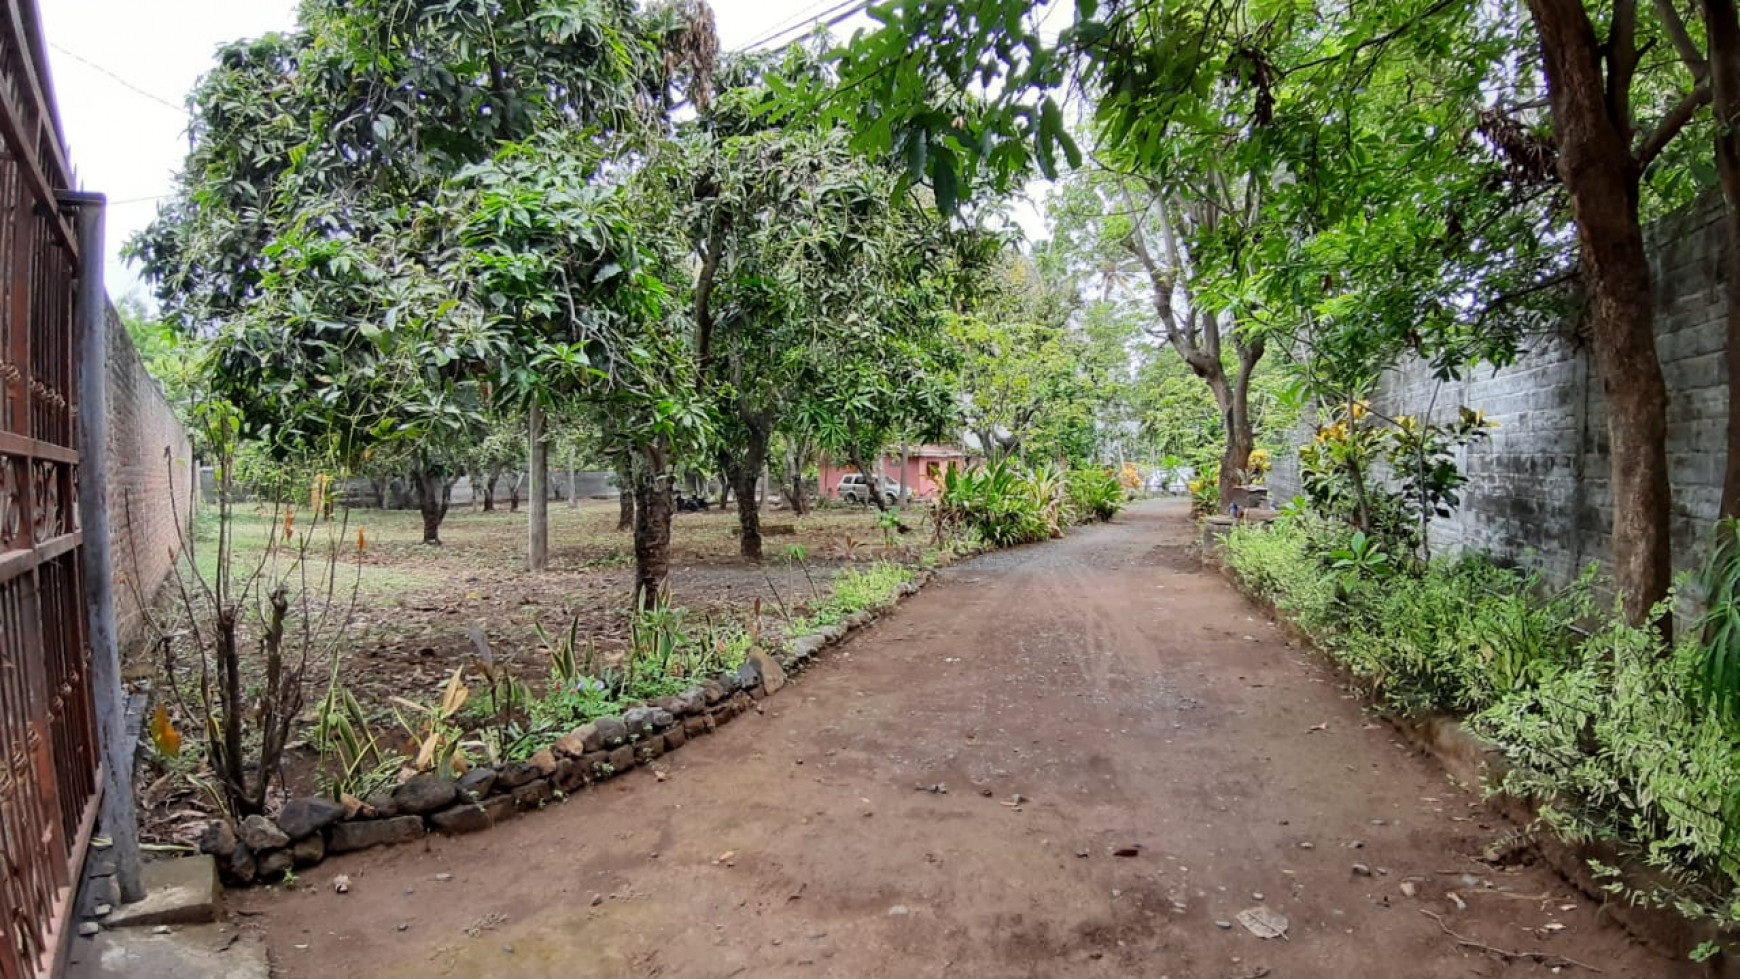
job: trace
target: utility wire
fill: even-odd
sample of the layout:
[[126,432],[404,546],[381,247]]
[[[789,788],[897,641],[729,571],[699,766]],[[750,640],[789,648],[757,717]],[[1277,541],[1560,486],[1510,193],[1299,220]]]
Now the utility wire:
[[818,27],[831,28],[863,12],[869,6],[869,0],[850,0],[830,9],[808,21],[796,26],[784,33],[790,35],[779,43],[783,44],[794,43],[798,36],[812,31]]
[[[789,43],[796,34],[808,32],[817,26],[832,27],[862,12],[870,0],[845,0],[841,3],[808,20],[802,21],[746,46],[743,50],[747,52],[759,47],[768,47],[776,43]],[[782,37],[788,39],[781,42]]]
[[779,20],[758,38],[740,46],[740,50],[746,51],[764,43],[771,38],[777,36],[829,4],[834,0],[818,0],[790,18]]
[[54,50],[106,76],[116,83],[136,94],[166,107],[180,114],[185,114],[185,107],[177,104],[137,85],[112,71],[50,40],[47,45]]

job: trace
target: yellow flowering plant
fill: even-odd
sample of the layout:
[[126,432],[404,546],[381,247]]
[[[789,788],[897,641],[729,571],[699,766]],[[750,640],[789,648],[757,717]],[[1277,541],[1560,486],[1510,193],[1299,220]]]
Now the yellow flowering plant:
[[1372,411],[1367,401],[1353,401],[1337,408],[1327,423],[1319,427],[1312,442],[1300,448],[1302,485],[1313,510],[1346,521],[1366,533],[1389,542],[1396,552],[1418,552],[1424,545],[1426,523],[1433,517],[1447,517],[1461,501],[1460,488],[1466,481],[1457,459],[1464,447],[1487,439],[1494,424],[1480,412],[1463,407],[1452,422],[1428,423],[1408,414],[1390,419]]

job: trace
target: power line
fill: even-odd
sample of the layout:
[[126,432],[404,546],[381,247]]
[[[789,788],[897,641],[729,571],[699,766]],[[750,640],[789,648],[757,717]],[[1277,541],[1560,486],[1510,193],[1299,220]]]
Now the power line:
[[869,0],[845,0],[843,2],[806,21],[791,26],[763,42],[763,46],[771,46],[776,42],[782,45],[793,43],[798,35],[812,31],[818,26],[830,28],[862,12],[868,5]]
[[180,114],[184,114],[186,110],[184,106],[178,105],[129,81],[116,73],[50,40],[47,45],[54,50],[106,76],[118,84],[136,94],[160,104]]
[[777,36],[787,30],[793,25],[800,22],[822,8],[828,5],[833,0],[818,0],[791,18],[778,21],[757,39],[743,44],[739,49],[746,51],[766,42],[769,38]]
[[758,47],[770,46],[787,36],[809,31],[817,26],[832,27],[860,13],[868,4],[869,0],[845,0],[809,20],[802,21],[744,47],[746,52]]

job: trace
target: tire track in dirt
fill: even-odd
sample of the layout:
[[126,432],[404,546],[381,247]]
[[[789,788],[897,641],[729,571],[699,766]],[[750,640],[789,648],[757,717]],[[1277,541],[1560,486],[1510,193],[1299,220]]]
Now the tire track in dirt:
[[[1058,542],[992,554],[951,569],[897,612],[845,644],[754,713],[662,760],[666,782],[639,771],[479,836],[339,857],[289,892],[247,892],[239,901],[265,931],[282,977],[895,977],[1115,977],[1233,979],[1268,969],[1275,978],[1547,976],[1548,968],[1459,950],[1420,909],[1444,913],[1459,932],[1505,948],[1545,948],[1632,978],[1693,974],[1636,946],[1546,870],[1479,865],[1475,855],[1505,827],[1427,761],[1405,750],[1223,581],[1184,559],[1195,529],[1178,503],[1140,505],[1109,526],[1083,529]],[[1259,901],[1291,919],[1290,941],[1263,941],[1226,922]],[[325,884],[340,871],[352,877],[352,893],[338,897]],[[1140,845],[1138,857],[1112,856],[1124,845]],[[942,781],[947,794],[914,791]],[[1453,912],[1452,888],[1468,907]]]

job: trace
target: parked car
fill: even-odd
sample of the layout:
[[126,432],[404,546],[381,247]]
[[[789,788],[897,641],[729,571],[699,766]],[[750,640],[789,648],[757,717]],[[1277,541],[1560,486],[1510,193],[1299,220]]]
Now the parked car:
[[900,497],[900,489],[898,483],[885,476],[876,476],[868,477],[860,473],[849,473],[842,476],[836,487],[836,495],[842,500],[849,503],[869,505],[874,502],[873,490],[881,495],[885,505],[892,506],[898,504]]

